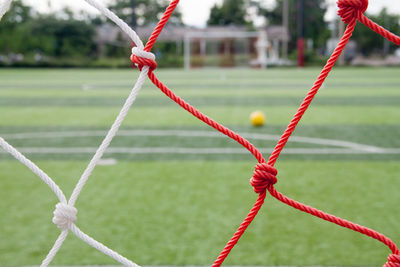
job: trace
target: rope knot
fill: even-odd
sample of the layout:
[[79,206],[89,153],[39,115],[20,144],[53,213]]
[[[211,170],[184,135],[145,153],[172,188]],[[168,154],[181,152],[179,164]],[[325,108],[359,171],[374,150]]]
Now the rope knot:
[[393,254],[388,257],[388,260],[383,267],[400,267],[400,254]]
[[65,230],[69,228],[77,219],[76,214],[77,216],[77,210],[75,207],[62,203],[58,203],[54,212],[53,211],[54,216],[52,220],[54,224],[56,224],[59,229]]
[[266,163],[260,163],[256,165],[255,170],[253,176],[250,181],[250,183],[253,187],[255,192],[258,194],[263,193],[269,186],[274,184],[277,183],[277,177],[276,179],[277,171],[275,168],[271,166]]
[[368,6],[368,0],[338,0],[338,5],[339,9],[338,14],[342,19],[345,23],[349,23],[355,18],[357,19],[361,17],[361,16],[366,10]]
[[157,68],[157,64],[155,61],[155,56],[153,53],[144,51],[145,50],[141,50],[137,47],[133,47],[132,50],[131,61],[137,65],[140,70],[142,70],[143,66],[148,66],[151,72]]

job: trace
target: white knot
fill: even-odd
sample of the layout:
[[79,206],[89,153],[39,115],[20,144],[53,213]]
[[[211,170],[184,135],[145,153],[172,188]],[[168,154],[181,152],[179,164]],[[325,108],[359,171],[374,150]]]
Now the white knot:
[[155,56],[153,53],[142,50],[137,47],[133,47],[132,50],[132,54],[138,57],[144,58],[152,60],[155,60],[156,57]]
[[53,223],[56,224],[59,229],[65,230],[69,228],[77,219],[76,214],[77,216],[77,210],[75,207],[62,203],[58,203],[54,212],[53,211],[54,216],[52,220]]

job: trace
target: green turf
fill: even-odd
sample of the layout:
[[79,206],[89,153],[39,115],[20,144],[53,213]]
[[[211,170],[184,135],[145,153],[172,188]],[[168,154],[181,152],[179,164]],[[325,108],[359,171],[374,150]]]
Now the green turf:
[[[191,162],[180,162],[123,162],[111,167],[99,167],[83,191],[77,206],[79,210],[79,226],[85,231],[141,264],[198,265],[210,264],[255,200],[256,196],[247,182],[254,162]],[[389,252],[377,242],[303,214],[269,198],[266,204],[238,247],[233,252],[227,263],[237,265],[342,265],[379,266]],[[394,184],[398,183],[399,164],[395,162],[323,162],[284,161],[277,166],[280,170],[278,189],[292,197],[346,218],[378,229],[391,236],[395,241],[399,241],[398,222],[395,215],[400,199]],[[1,216],[2,236],[0,262],[14,265],[37,264],[59,232],[51,222],[52,210],[56,200],[48,188],[31,173],[17,163],[5,162],[0,164],[4,178],[1,182],[2,198],[8,200],[0,202],[0,207],[6,216]],[[54,263],[58,265],[99,264],[113,264],[111,260],[83,244],[71,235]],[[55,180],[69,194],[84,166],[84,162],[64,162],[38,162]],[[376,170],[380,170],[378,178]]]
[[[109,153],[104,157],[117,159],[118,163],[112,166],[98,166],[78,202],[78,225],[88,234],[142,265],[210,265],[248,211],[256,197],[248,183],[256,162],[250,154],[207,154]],[[0,69],[0,135],[19,148],[96,148],[117,114],[139,72],[131,70],[52,70]],[[295,199],[383,232],[399,244],[399,189],[400,154],[355,154],[282,154],[277,166],[279,172],[277,189]],[[318,74],[319,68],[306,69],[232,70],[157,70],[157,74],[172,89],[208,115],[240,133],[280,136]],[[228,265],[363,266],[382,266],[390,252],[378,242],[299,212],[268,197],[261,212],[227,260]],[[400,148],[400,97],[398,68],[343,68],[334,70],[296,131],[294,136],[338,140],[386,149]],[[60,232],[51,222],[53,208],[57,201],[48,188],[26,168],[4,153],[0,155],[0,266],[39,265]],[[202,133],[213,131],[178,107],[147,82],[122,127],[123,131],[173,131]],[[239,145],[225,137],[154,136],[145,134],[138,136],[118,136],[110,148],[148,148],[239,149]],[[93,153],[45,154],[27,153],[58,183],[68,196]],[[53,265],[117,264],[70,235]],[[260,129],[249,126],[248,116],[253,110],[263,110],[267,116],[267,124]],[[289,142],[287,149],[311,149],[340,148],[336,145]],[[272,148],[277,141],[248,138],[259,148]],[[57,137],[56,134],[94,132],[101,132],[94,136]],[[53,136],[17,138],[21,134],[53,132]]]
[[[9,89],[13,86],[7,86],[8,89],[0,89],[0,97],[14,98],[18,97],[23,99],[26,98],[87,98],[122,98],[128,96],[131,84],[127,84],[117,88],[110,89],[94,87],[83,91],[82,86],[64,87],[59,90],[54,90],[54,88],[44,88],[40,85],[27,89]],[[247,89],[230,90],[229,92],[223,88],[216,87],[211,89],[203,88],[201,90],[195,89],[174,89],[176,93],[186,98],[191,97],[224,97],[228,96],[229,98],[238,97],[265,97],[294,97],[303,99],[309,87],[302,87],[297,89],[289,88],[282,89],[282,85],[277,88],[273,88]],[[335,88],[326,87],[319,92],[317,100],[326,97],[340,97],[344,98],[349,97],[398,97],[399,93],[399,89],[395,86],[391,87],[383,84],[377,88],[373,88],[368,90],[364,87],[356,87],[347,85]],[[146,87],[141,91],[139,99],[147,97],[153,97],[164,98],[163,94],[153,88]]]
[[[0,126],[17,126],[22,125],[29,126],[33,126],[37,125],[42,126],[55,126],[59,125],[72,126],[105,126],[110,125],[117,115],[119,111],[119,107],[38,107],[34,106],[28,107],[0,107],[1,117]],[[342,124],[362,124],[366,125],[383,124],[398,124],[400,116],[400,108],[393,106],[312,106],[309,111],[304,117],[302,124],[315,124],[319,125]],[[267,115],[268,125],[279,125],[289,122],[297,109],[296,105],[290,106],[259,106],[239,106],[229,107],[223,106],[205,107],[199,108],[203,113],[227,125],[247,125],[249,114],[255,110],[263,110]],[[171,106],[149,107],[134,107],[127,117],[124,125],[129,126],[165,126],[202,125],[199,121],[191,115],[177,107]]]
[[[100,143],[108,128],[86,127],[3,127],[4,137],[14,146],[20,148],[44,148],[48,147],[63,148],[71,148],[87,147],[96,148]],[[120,135],[115,138],[112,144],[112,148],[145,148],[182,147],[199,149],[206,148],[236,149],[241,148],[236,142],[222,135],[212,137],[202,136],[193,137],[189,134],[204,133],[213,133],[206,127],[175,127],[164,127],[163,131],[180,131],[184,134],[178,137],[173,133],[162,135]],[[306,125],[299,128],[295,133],[295,137],[323,138],[327,140],[344,140],[355,143],[384,148],[400,147],[400,139],[391,137],[400,134],[400,128],[395,125],[336,125],[326,126]],[[331,154],[320,155],[316,154],[292,155],[285,154],[285,149],[281,159],[322,159],[339,160],[344,158],[354,160],[376,160],[399,159],[400,155],[370,154],[357,154],[351,155]],[[191,159],[208,160],[247,160],[253,158],[247,153],[242,154],[204,154],[196,155],[178,154],[174,155],[174,159],[185,160]],[[231,129],[241,134],[273,135],[278,137],[283,132],[284,126],[272,126],[256,129],[244,126],[233,126]],[[30,154],[31,158],[39,160],[47,159],[76,160],[89,160],[93,153],[56,154]],[[170,158],[170,154],[148,154],[107,154],[107,157],[112,157],[124,160],[164,160]],[[286,148],[331,148],[338,147],[328,143],[318,144],[303,142],[295,142],[289,141]],[[277,138],[270,140],[258,139],[250,136],[249,140],[259,148],[271,148],[275,146]],[[17,138],[22,133],[39,133],[36,138]],[[158,131],[159,128],[141,126],[140,131]],[[136,127],[122,127],[122,131],[136,131]],[[96,134],[77,138],[77,135],[88,132]],[[0,159],[12,159],[8,154],[0,154]],[[58,136],[66,133],[74,133],[69,136]],[[42,137],[40,133],[48,134]]]
[[[22,99],[19,97],[5,97],[0,99],[0,106],[34,106],[47,107],[51,106],[62,107],[68,107],[75,106],[80,107],[95,106],[99,107],[104,106],[120,107],[126,99],[122,97],[65,97],[60,99],[59,97],[46,97],[42,98],[36,97],[26,97]],[[186,101],[196,106],[251,106],[251,107],[264,105],[267,106],[275,106],[296,105],[301,103],[302,98],[298,97],[294,97],[270,96],[266,97],[254,96],[248,97],[224,96],[200,97],[198,96],[186,98]],[[314,106],[327,105],[352,106],[369,106],[373,105],[382,106],[396,106],[400,101],[400,97],[394,96],[388,96],[382,97],[378,96],[358,97],[354,99],[344,95],[344,97],[339,97],[319,98],[314,102]],[[167,106],[171,101],[164,97],[154,98],[156,97],[141,97],[135,104],[135,106],[155,107],[162,106]]]

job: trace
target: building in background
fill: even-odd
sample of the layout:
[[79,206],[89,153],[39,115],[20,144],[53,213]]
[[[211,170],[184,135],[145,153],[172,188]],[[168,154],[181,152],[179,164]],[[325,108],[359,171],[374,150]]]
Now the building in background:
[[[154,50],[158,58],[162,60],[165,53],[184,58],[184,65],[186,69],[197,67],[252,67],[265,68],[269,65],[285,65],[290,64],[288,60],[282,56],[282,44],[289,39],[289,35],[283,26],[271,26],[254,31],[248,31],[246,27],[232,26],[211,26],[201,29],[192,27],[178,26],[167,26],[160,35],[158,39],[160,43],[169,44],[169,49],[161,51]],[[108,23],[97,27],[95,39],[100,55],[105,55],[106,45],[126,47],[130,42],[129,38],[121,34],[118,28]],[[155,26],[151,25],[149,26],[135,28],[138,34],[142,40],[147,40],[150,36]]]

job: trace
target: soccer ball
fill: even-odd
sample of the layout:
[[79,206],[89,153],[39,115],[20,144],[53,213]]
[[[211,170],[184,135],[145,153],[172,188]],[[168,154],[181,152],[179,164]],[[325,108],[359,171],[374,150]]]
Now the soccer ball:
[[263,112],[259,111],[253,111],[250,116],[250,120],[253,126],[258,127],[262,126],[264,124],[265,120],[265,116]]

